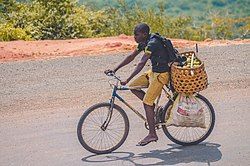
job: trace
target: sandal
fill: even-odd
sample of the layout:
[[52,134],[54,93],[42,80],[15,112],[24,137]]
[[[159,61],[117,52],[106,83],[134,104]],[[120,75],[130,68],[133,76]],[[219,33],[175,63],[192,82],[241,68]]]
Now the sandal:
[[136,146],[144,146],[152,142],[157,142],[158,140],[158,138],[154,138],[147,140],[148,141],[144,140],[140,141]]

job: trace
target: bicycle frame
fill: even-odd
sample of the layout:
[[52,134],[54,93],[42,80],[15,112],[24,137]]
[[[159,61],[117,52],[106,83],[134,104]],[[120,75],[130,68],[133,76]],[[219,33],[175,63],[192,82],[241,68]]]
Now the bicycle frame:
[[[112,95],[110,101],[110,106],[111,104],[110,110],[108,114],[107,118],[104,122],[102,126],[101,125],[102,130],[105,130],[107,127],[111,119],[114,105],[115,99],[116,98],[120,100],[123,103],[129,108],[138,116],[146,123],[147,123],[147,119],[138,111],[134,108],[119,95],[118,96],[117,91],[122,90],[129,90],[136,89],[147,88],[145,87],[126,87],[124,86],[118,87],[119,81],[120,81],[118,77],[114,76],[117,79],[116,84],[113,84],[113,88]],[[169,99],[169,100],[173,100],[173,97],[163,88],[164,91],[166,95]],[[157,109],[158,105],[160,100],[161,94],[160,94],[157,99],[156,106],[155,104],[155,109]],[[165,124],[166,123],[158,123],[157,126]]]
[[110,100],[111,105],[113,105],[115,101],[115,98],[119,99],[122,103],[123,103],[135,113],[145,122],[147,122],[146,118],[138,111],[134,108],[120,96],[117,94],[117,90],[130,90],[133,88],[124,87],[120,87],[114,86],[112,94],[111,101]]

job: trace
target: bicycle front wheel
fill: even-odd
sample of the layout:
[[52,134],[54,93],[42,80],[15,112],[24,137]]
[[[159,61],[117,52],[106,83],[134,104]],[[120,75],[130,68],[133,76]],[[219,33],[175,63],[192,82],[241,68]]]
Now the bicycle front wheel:
[[98,154],[104,154],[109,153],[115,150],[121,146],[127,138],[129,129],[129,123],[128,118],[126,114],[122,108],[117,105],[114,105],[110,121],[105,129],[102,127],[104,123],[108,118],[106,117],[110,116],[110,111],[111,103],[101,103],[93,106],[88,109],[81,117],[77,127],[77,131],[78,139],[82,146],[87,150],[93,153]]
[[[195,127],[191,127],[169,126],[163,125],[162,127],[165,134],[170,140],[176,143],[184,146],[189,145],[194,145],[198,144],[206,139],[211,133],[214,127],[215,121],[215,115],[214,110],[211,103],[203,96],[197,93],[196,97],[200,102],[202,104],[203,110],[205,114],[205,123],[206,127],[205,128]],[[162,118],[162,121],[165,122],[170,119],[169,118],[170,112],[173,105],[173,101],[169,101],[164,110]]]

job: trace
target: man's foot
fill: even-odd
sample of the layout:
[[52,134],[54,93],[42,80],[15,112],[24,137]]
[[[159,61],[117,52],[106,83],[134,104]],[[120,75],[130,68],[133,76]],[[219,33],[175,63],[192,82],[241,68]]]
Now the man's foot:
[[137,146],[144,146],[150,143],[151,142],[157,142],[158,138],[157,136],[151,136],[149,135],[147,136],[136,145]]

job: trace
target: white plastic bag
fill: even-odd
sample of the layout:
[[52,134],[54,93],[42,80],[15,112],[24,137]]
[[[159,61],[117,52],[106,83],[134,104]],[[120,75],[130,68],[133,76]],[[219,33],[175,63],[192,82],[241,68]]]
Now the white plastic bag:
[[170,124],[175,126],[188,127],[197,127],[206,128],[205,123],[205,115],[202,106],[195,96],[183,94],[181,94],[183,93],[179,94],[174,102],[171,112],[171,120]]

